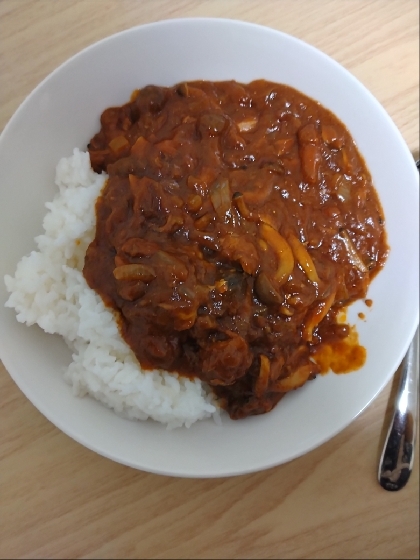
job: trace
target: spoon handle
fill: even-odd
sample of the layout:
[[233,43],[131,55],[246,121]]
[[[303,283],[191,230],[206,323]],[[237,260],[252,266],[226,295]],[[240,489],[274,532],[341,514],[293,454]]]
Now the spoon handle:
[[418,328],[401,365],[401,377],[395,404],[394,413],[384,446],[379,466],[378,479],[381,486],[385,489],[391,491],[396,491],[404,487],[410,476],[413,464],[417,422],[418,385],[419,371],[418,354],[419,334]]

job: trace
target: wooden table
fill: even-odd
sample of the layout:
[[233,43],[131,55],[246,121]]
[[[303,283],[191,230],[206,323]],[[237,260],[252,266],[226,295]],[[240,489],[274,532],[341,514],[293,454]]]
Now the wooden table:
[[[414,473],[407,487],[398,493],[385,492],[376,481],[378,459],[389,419],[395,383],[391,383],[357,420],[331,441],[294,462],[260,473],[233,478],[209,480],[176,479],[139,472],[106,459],[82,447],[54,427],[25,399],[0,363],[0,558],[385,558],[419,558],[419,458],[417,453]],[[395,121],[412,152],[419,155],[419,3],[415,0],[206,0],[0,0],[0,131],[28,93],[55,67],[82,48],[110,34],[138,24],[181,16],[214,16],[236,18],[267,25],[296,36],[316,46],[345,66],[373,92]]]

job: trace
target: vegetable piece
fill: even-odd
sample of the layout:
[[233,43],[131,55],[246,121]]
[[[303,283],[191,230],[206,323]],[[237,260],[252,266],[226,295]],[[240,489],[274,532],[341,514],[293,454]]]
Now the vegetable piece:
[[282,305],[279,310],[280,313],[288,317],[289,317],[293,316],[294,312],[294,309],[289,307],[286,305]]
[[155,252],[159,250],[159,246],[158,244],[148,240],[139,238],[130,238],[122,245],[121,250],[125,253],[132,257],[137,257],[144,256],[148,257],[155,253]]
[[276,221],[273,215],[267,213],[259,212],[258,215],[259,221],[265,224],[266,224],[276,230],[277,228]]
[[211,342],[201,349],[202,365],[202,369],[205,380],[212,386],[220,385],[225,386],[230,385],[245,375],[252,362],[252,354],[246,341],[240,336],[232,332],[227,332],[229,339],[222,341]]
[[179,83],[177,90],[176,90],[179,96],[180,95],[182,97],[188,97],[189,91],[189,87],[187,82],[185,82],[180,84]]
[[222,114],[214,113],[209,113],[201,115],[199,123],[199,129],[202,135],[207,135],[212,137],[220,134],[223,130],[226,124],[226,118]]
[[[159,218],[161,217],[162,213],[161,205],[163,192],[162,186],[156,181],[146,176],[139,177],[130,173],[128,177],[130,188],[133,198],[132,206],[135,214],[142,215],[148,219],[152,217]],[[116,223],[112,225],[115,227]]]
[[275,149],[278,156],[281,156],[290,152],[295,142],[293,138],[284,138],[278,140],[274,142]]
[[198,231],[190,232],[190,239],[196,242],[205,247],[214,251],[219,251],[220,247],[218,242],[213,235],[206,233]]
[[214,217],[210,212],[208,212],[196,220],[194,223],[195,228],[202,231],[205,230],[208,225],[213,221]]
[[282,375],[283,371],[283,367],[285,363],[285,359],[283,355],[279,354],[272,360],[271,359],[270,368],[270,380],[271,382],[275,381]]
[[228,95],[231,102],[242,107],[250,107],[252,102],[251,95],[247,88],[240,84],[232,80],[229,85],[229,91]]
[[225,178],[218,178],[211,188],[210,198],[213,206],[219,219],[227,223],[228,219],[228,213],[231,207],[231,198],[229,185],[229,181]]
[[258,298],[261,302],[268,305],[277,304],[281,304],[283,301],[280,295],[276,290],[272,284],[268,277],[264,272],[260,272],[258,275],[254,285],[255,291]]
[[258,244],[262,251],[264,251],[264,252],[268,250],[268,246],[266,242],[264,240],[260,239],[258,239]]
[[156,149],[157,148],[164,154],[171,157],[175,156],[178,152],[178,149],[175,142],[173,140],[165,139],[156,144],[155,143]]
[[277,255],[278,259],[278,267],[274,277],[278,285],[282,285],[287,280],[293,269],[294,263],[293,252],[286,240],[272,227],[262,222],[259,227],[259,232],[264,241],[266,241],[273,249]]
[[164,266],[170,273],[174,277],[181,281],[185,281],[188,276],[188,269],[182,261],[176,257],[164,251],[159,251],[153,256],[154,260],[153,264],[156,264],[156,266]]
[[310,310],[305,318],[303,325],[302,334],[302,339],[308,342],[312,341],[312,337],[314,328],[318,325],[327,314],[333,304],[335,299],[336,291],[334,290],[330,295],[323,300],[318,303],[315,307]]
[[285,173],[285,167],[281,160],[271,161],[265,162],[262,165],[264,169],[270,171],[271,173],[275,173],[278,175],[284,175]]
[[357,268],[360,272],[364,273],[364,274],[368,272],[368,269],[361,259],[346,229],[342,229],[338,234],[338,236],[343,242],[347,251],[351,264]]
[[140,89],[134,89],[130,97],[130,102],[136,101],[134,100],[138,97],[140,90]]
[[154,279],[157,276],[153,268],[147,265],[139,264],[128,264],[116,267],[113,271],[113,274],[116,280],[120,281],[137,280],[147,283]]
[[304,144],[301,149],[301,159],[302,169],[304,177],[308,182],[313,183],[317,182],[322,155],[319,147],[313,144]]
[[127,301],[133,301],[138,299],[142,297],[146,290],[146,286],[144,282],[140,281],[133,282],[122,282],[118,284],[117,289],[119,296],[123,299]]
[[314,123],[309,123],[302,127],[298,132],[299,143],[302,145],[309,144],[319,144],[319,135],[316,127]]
[[332,148],[336,149],[340,149],[344,143],[344,139],[343,135],[338,133],[336,128],[331,125],[322,125],[321,132],[322,138],[325,144]]
[[259,399],[263,396],[267,389],[270,378],[270,362],[267,356],[263,355],[260,355],[260,368],[258,377],[255,384],[255,394]]
[[172,204],[177,208],[182,208],[184,205],[184,201],[181,197],[174,195],[173,195],[171,199]]
[[181,122],[184,124],[196,123],[197,122],[197,118],[190,115],[187,115],[181,119]]
[[220,243],[222,255],[233,261],[239,262],[243,270],[250,275],[255,275],[260,263],[255,244],[245,237],[233,234],[220,238]]
[[345,202],[349,201],[351,197],[351,189],[352,185],[351,181],[340,175],[337,177],[335,185],[336,187],[336,194],[340,201]]
[[130,144],[129,143],[127,139],[123,136],[118,136],[114,138],[109,142],[109,147],[113,153],[118,155],[122,153],[124,150],[128,148]]
[[237,192],[233,194],[232,200],[240,215],[245,218],[249,218],[251,214],[247,206],[242,193],[238,192]]
[[305,384],[311,376],[315,373],[317,369],[316,364],[306,364],[299,367],[291,373],[288,377],[281,379],[271,386],[270,389],[274,392],[287,392],[298,388]]
[[275,176],[267,169],[261,169],[253,179],[252,183],[252,187],[250,190],[242,191],[244,199],[247,204],[258,205],[264,204],[272,192],[276,181]]
[[165,310],[172,321],[173,321],[174,329],[178,331],[182,331],[191,328],[194,324],[197,317],[197,306],[190,303],[182,306],[173,304],[163,303],[158,304],[157,308],[158,307]]
[[171,214],[170,214],[167,219],[166,223],[161,227],[155,228],[157,232],[164,233],[173,233],[182,227],[184,223],[184,221],[181,215]]
[[138,109],[141,113],[148,112],[155,114],[162,110],[165,104],[166,100],[166,93],[164,89],[158,86],[153,85],[149,85],[141,89],[140,89],[135,99],[135,103]]
[[240,132],[247,132],[252,130],[256,127],[257,123],[258,122],[256,117],[250,117],[246,119],[245,119],[237,124],[238,128]]
[[199,88],[189,85],[187,82],[183,82],[185,83],[180,84],[177,89],[177,93],[182,97],[195,97],[197,98],[206,96],[205,92]]
[[357,155],[356,149],[355,148],[354,143],[347,143],[345,148],[341,150],[343,161],[344,172],[349,175],[357,175],[360,171],[360,161]]
[[309,253],[304,245],[300,241],[297,237],[292,234],[287,235],[287,240],[291,247],[295,258],[311,282],[318,284],[319,282],[319,277],[316,270],[314,263]]
[[217,280],[215,283],[215,288],[217,292],[222,293],[226,293],[228,290],[228,284],[226,280],[224,279],[220,279],[222,280]]
[[193,194],[188,197],[186,204],[188,211],[193,213],[197,212],[201,209],[202,203],[202,199],[201,195]]
[[210,183],[214,180],[214,174],[204,173],[202,172],[198,177],[193,175],[189,175],[186,182],[189,188],[202,196],[206,196],[208,192],[209,188],[208,187]]
[[136,157],[139,158],[143,158],[147,156],[148,150],[152,147],[151,143],[147,141],[144,137],[140,136],[131,148],[131,155]]
[[223,136],[223,142],[226,148],[230,149],[241,150],[245,148],[246,144],[245,140],[240,136],[237,128],[232,122]]

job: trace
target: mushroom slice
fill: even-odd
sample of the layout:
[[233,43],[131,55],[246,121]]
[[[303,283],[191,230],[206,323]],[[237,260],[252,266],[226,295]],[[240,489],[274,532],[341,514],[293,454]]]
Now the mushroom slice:
[[269,278],[264,272],[260,272],[257,277],[254,286],[255,291],[258,298],[261,302],[267,305],[277,304],[279,305],[283,303],[283,300],[280,295],[272,284]]

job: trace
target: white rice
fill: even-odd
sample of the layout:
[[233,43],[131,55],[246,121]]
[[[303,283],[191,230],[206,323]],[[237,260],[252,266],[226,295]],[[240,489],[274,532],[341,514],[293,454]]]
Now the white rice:
[[80,396],[88,394],[115,410],[119,414],[132,419],[145,420],[149,418],[166,424],[170,428],[191,425],[198,420],[213,416],[218,421],[218,409],[211,394],[200,380],[192,380],[160,370],[143,371],[133,353],[121,337],[112,311],[105,307],[99,295],[89,288],[82,274],[85,252],[95,233],[95,202],[108,176],[95,174],[90,166],[89,154],[75,149],[72,157],[61,159],[56,168],[56,184],[60,190],[53,201],[46,204],[48,211],[42,223],[45,233],[35,238],[38,250],[22,258],[17,266],[15,277],[5,275],[6,288],[11,294],[5,306],[16,309],[18,321],[31,325],[37,323],[46,333],[58,333],[63,337],[72,351],[72,362],[65,371],[64,378],[73,388],[74,394]]

